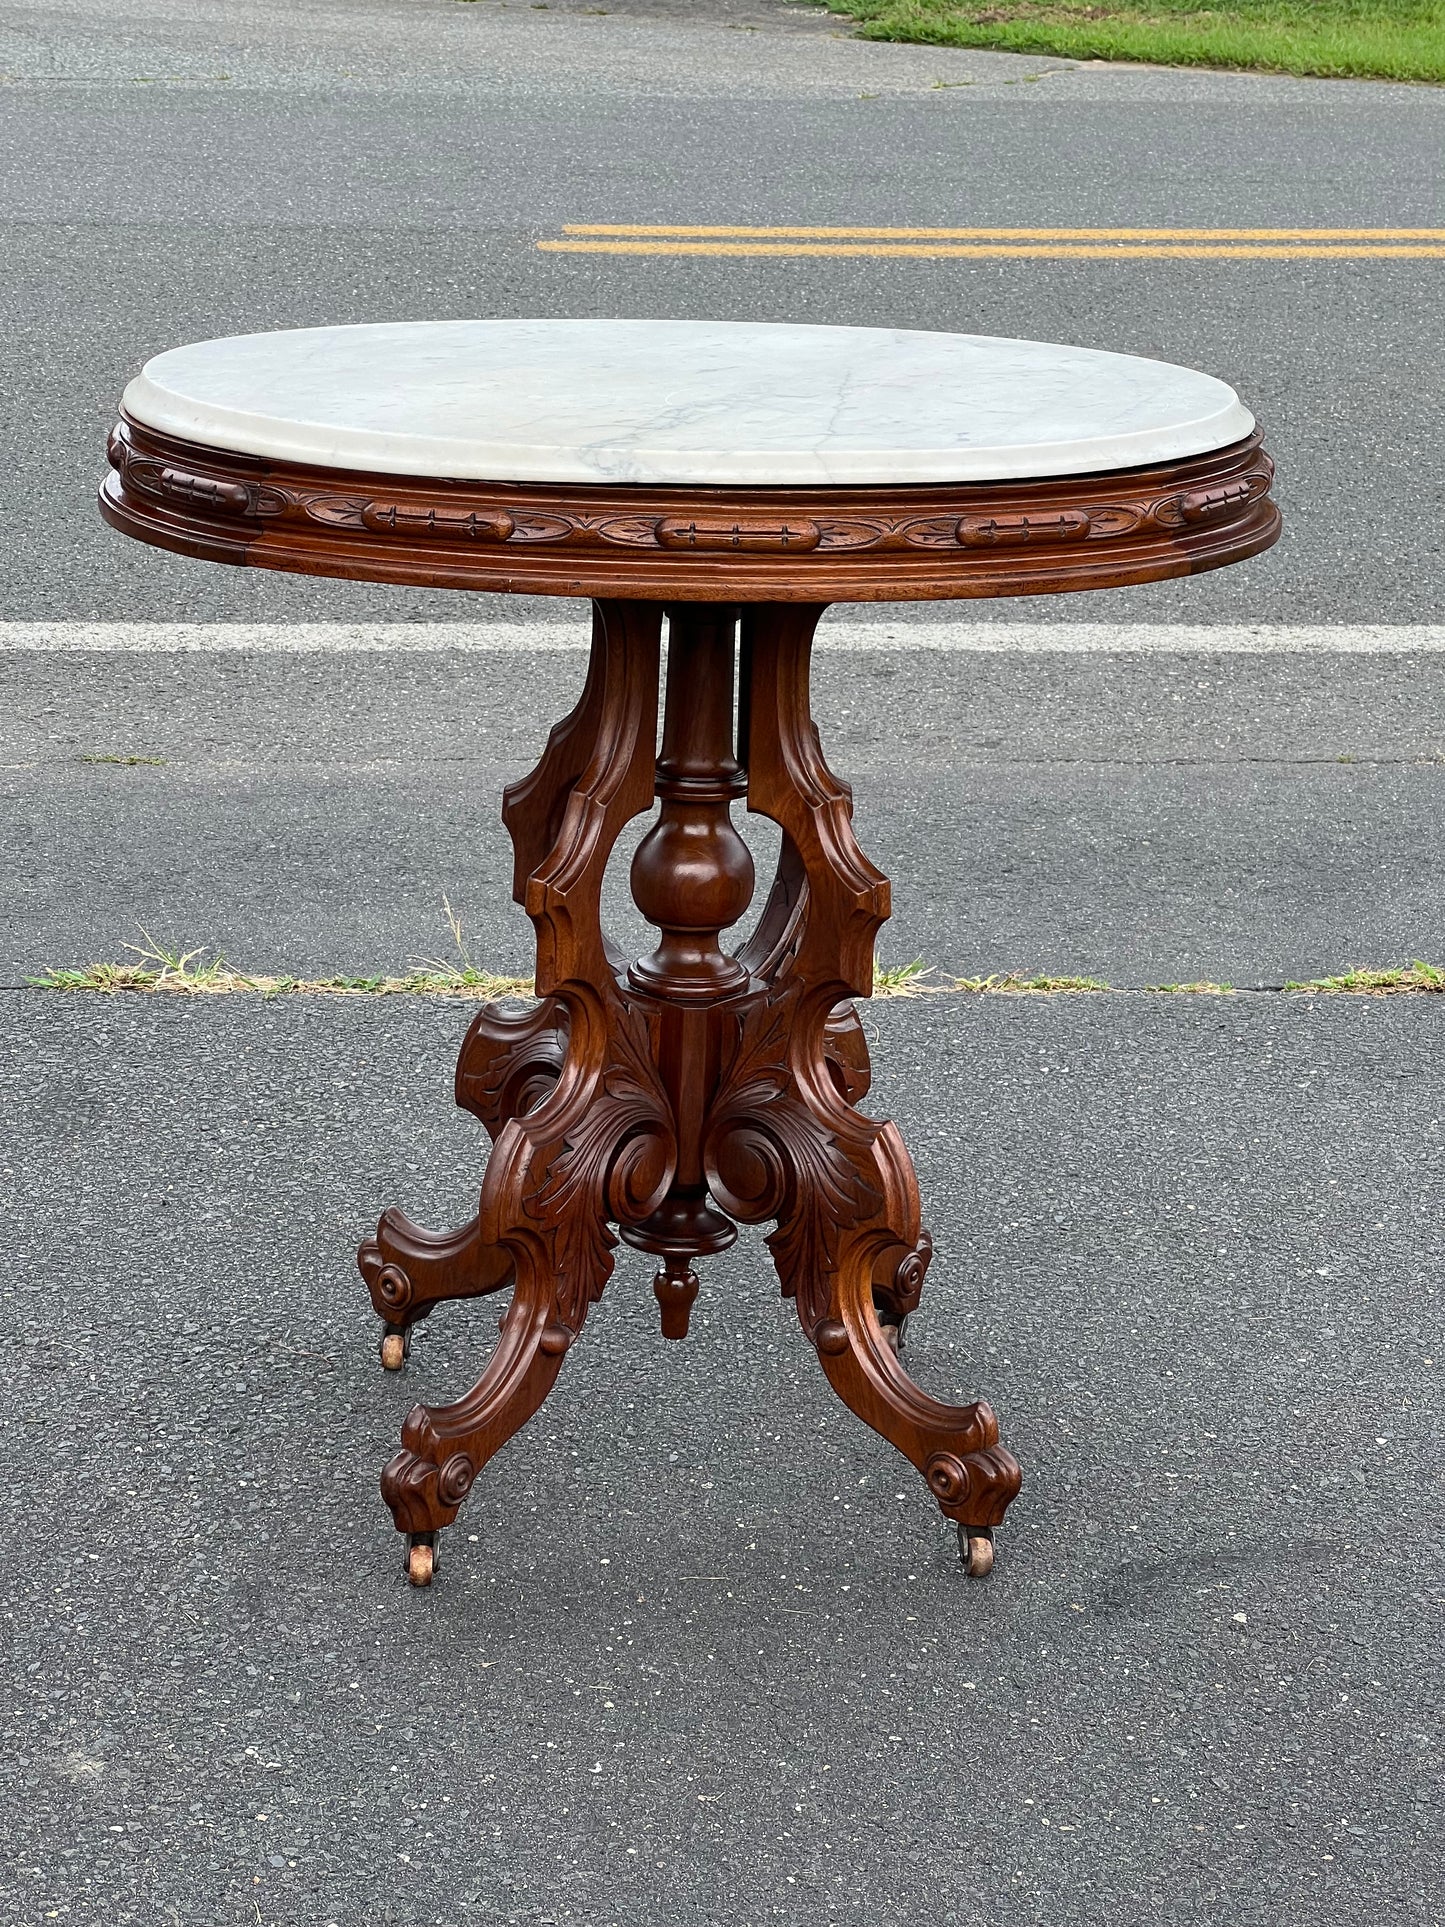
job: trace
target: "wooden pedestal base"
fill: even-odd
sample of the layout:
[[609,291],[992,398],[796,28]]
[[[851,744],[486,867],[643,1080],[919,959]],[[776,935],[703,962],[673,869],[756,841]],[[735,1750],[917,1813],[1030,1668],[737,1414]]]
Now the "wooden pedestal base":
[[[889,914],[888,884],[853,840],[850,790],[827,769],[808,707],[808,658],[821,604],[679,605],[671,610],[663,752],[656,757],[661,604],[597,601],[588,681],[576,709],[554,729],[537,770],[506,793],[504,814],[516,855],[514,891],[537,929],[537,1006],[523,1011],[484,1006],[469,1029],[456,1070],[456,1101],[481,1119],[493,1141],[476,1219],[456,1232],[427,1233],[390,1209],[358,1260],[384,1328],[383,1362],[400,1365],[410,1328],[438,1302],[512,1289],[496,1350],[476,1387],[453,1405],[413,1408],[381,1483],[418,1584],[431,1580],[437,1543],[485,1463],[540,1406],[612,1269],[616,1236],[659,1257],[655,1286],[666,1336],[683,1338],[699,1285],[692,1261],[732,1244],[738,1223],[774,1223],[766,1244],[837,1395],[920,1469],[944,1514],[958,1522],[972,1572],[992,1564],[991,1536],[1021,1481],[988,1405],[946,1406],[915,1387],[898,1360],[903,1322],[918,1304],[931,1252],[911,1163],[898,1130],[855,1109],[869,1086],[868,1050],[851,999],[871,994],[875,934]],[[601,880],[619,832],[658,798],[662,808],[632,863],[633,898],[660,935],[655,951],[630,965],[609,946],[600,922]],[[781,827],[780,867],[756,931],[733,956],[719,938],[745,915],[753,893],[753,863],[729,816],[737,797]]]

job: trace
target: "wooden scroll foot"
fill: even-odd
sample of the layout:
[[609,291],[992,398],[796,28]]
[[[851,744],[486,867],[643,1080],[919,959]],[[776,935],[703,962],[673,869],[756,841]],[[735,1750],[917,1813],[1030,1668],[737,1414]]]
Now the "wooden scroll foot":
[[393,1207],[382,1215],[375,1237],[362,1244],[357,1255],[358,1266],[384,1328],[380,1354],[385,1370],[398,1370],[409,1353],[410,1331],[437,1302],[485,1295],[504,1289],[512,1283],[513,1265],[509,1253],[484,1243],[477,1220],[455,1231],[436,1233],[418,1227]]

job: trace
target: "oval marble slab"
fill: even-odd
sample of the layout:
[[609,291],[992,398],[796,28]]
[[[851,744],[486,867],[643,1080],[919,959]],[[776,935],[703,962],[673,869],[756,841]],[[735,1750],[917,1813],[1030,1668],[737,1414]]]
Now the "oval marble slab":
[[209,447],[318,466],[463,480],[716,485],[865,485],[1036,478],[1101,472],[1178,459],[1229,446],[1251,433],[1254,419],[1229,386],[1207,375],[1153,360],[1076,347],[920,331],[689,321],[490,320],[345,326],[238,336],[177,348],[153,358],[125,390],[123,408],[139,424]]

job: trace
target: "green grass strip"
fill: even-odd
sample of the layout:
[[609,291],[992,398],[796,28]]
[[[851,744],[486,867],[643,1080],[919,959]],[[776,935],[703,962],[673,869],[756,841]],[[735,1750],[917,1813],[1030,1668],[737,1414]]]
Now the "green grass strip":
[[863,38],[994,49],[1070,58],[1282,72],[1296,75],[1424,82],[1445,82],[1445,0],[1238,0],[1208,9],[1188,0],[1146,0],[1146,4],[1096,4],[1091,0],[998,0],[997,4],[971,4],[966,0],[825,0],[831,11],[858,21]]

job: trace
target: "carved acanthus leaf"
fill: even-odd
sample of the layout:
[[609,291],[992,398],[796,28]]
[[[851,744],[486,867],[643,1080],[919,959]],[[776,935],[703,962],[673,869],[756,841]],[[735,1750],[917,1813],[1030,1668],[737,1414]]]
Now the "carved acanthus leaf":
[[611,1006],[608,1064],[565,1129],[561,1151],[551,1159],[540,1183],[524,1201],[524,1210],[549,1239],[555,1268],[558,1319],[570,1332],[580,1329],[588,1304],[599,1298],[611,1272],[616,1238],[607,1220],[645,1216],[661,1200],[676,1162],[675,1134],[671,1109],[651,1057],[645,1024],[620,997]]
[[828,1312],[840,1234],[877,1212],[882,1197],[849,1149],[847,1139],[870,1145],[878,1128],[839,1101],[833,1128],[801,1099],[789,1060],[796,1033],[801,984],[786,981],[770,995],[754,1002],[741,1018],[738,1045],[711,1114],[704,1156],[712,1189],[725,1210],[746,1223],[777,1219],[777,1227],[767,1238],[785,1295],[797,1297],[802,1324],[810,1334]]
[[507,1120],[526,1113],[547,1094],[559,1075],[566,1050],[566,1022],[555,999],[547,999],[533,1008],[520,1011],[491,1003],[480,1008],[465,1038],[457,1064],[455,1094],[458,1105],[480,1119],[494,1139]]

